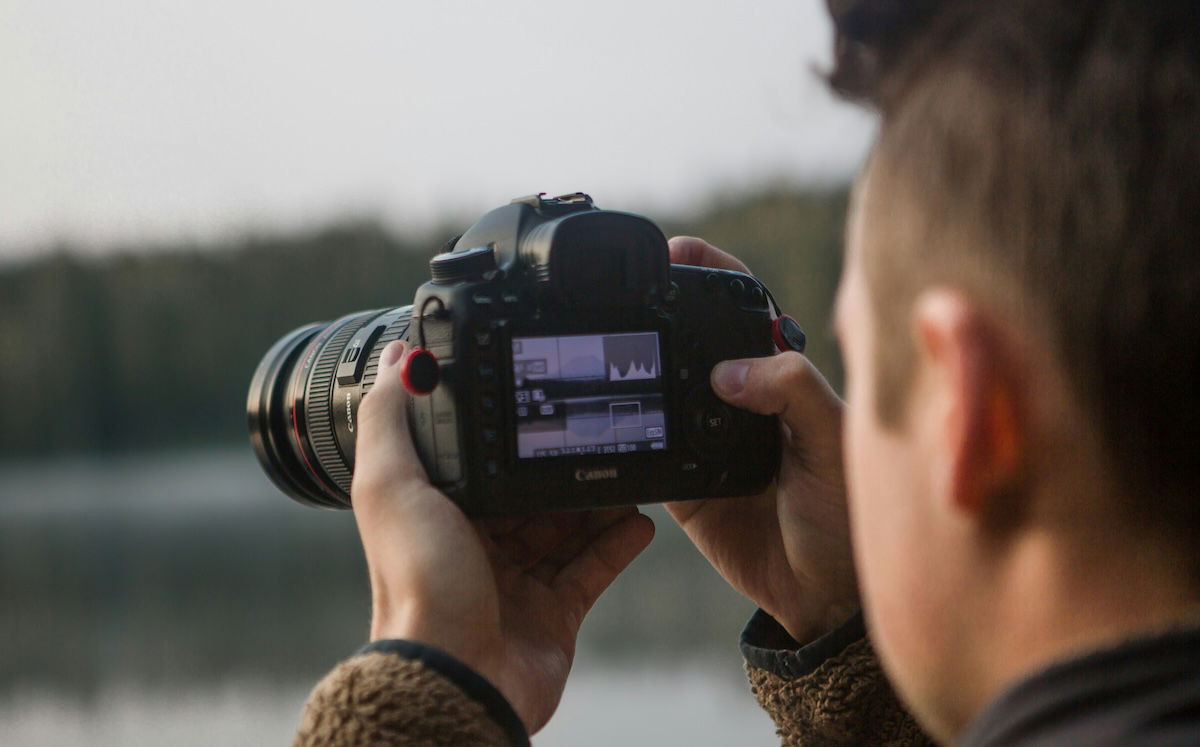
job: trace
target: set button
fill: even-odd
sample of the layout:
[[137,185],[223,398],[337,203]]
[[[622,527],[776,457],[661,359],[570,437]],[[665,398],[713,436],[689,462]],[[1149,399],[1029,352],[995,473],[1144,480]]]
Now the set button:
[[728,432],[730,427],[730,410],[725,404],[713,403],[693,413],[694,421],[694,426],[699,434],[706,440],[710,441],[722,439]]
[[707,453],[719,452],[725,444],[733,429],[733,414],[731,408],[719,399],[707,386],[696,388],[688,397],[686,413],[689,440],[697,450]]

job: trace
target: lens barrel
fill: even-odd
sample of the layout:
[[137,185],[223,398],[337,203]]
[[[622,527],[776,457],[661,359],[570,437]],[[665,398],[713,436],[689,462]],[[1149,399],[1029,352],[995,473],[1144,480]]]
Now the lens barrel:
[[[275,343],[260,363],[252,379],[247,400],[247,417],[252,447],[265,472],[286,495],[303,504],[318,508],[350,509],[350,484],[353,471],[353,444],[340,437],[335,426],[334,389],[352,390],[353,411],[375,380],[380,352],[389,341],[406,338],[411,307],[357,312],[328,323],[309,324],[292,331]],[[364,350],[360,333],[378,319],[385,325],[369,336]],[[352,381],[340,381],[346,363],[353,373]]]

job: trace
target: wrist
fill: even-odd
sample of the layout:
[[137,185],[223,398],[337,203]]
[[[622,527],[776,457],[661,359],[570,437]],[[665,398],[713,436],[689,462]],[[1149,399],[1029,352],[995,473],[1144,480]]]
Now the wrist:
[[843,602],[830,603],[815,609],[805,611],[799,614],[783,614],[777,615],[767,610],[793,639],[803,645],[819,639],[842,626],[851,618],[860,612],[861,604],[857,597]]
[[524,698],[524,691],[506,679],[500,656],[502,645],[493,645],[483,640],[481,636],[463,632],[471,627],[441,624],[419,611],[415,605],[403,605],[399,608],[389,606],[384,613],[376,612],[373,616],[368,647],[408,643],[438,651],[488,683],[505,699],[527,729],[532,731],[535,721],[529,717],[530,707]]
[[444,652],[495,683],[495,660],[499,648],[482,632],[493,628],[480,621],[457,615],[441,614],[415,602],[410,601],[399,604],[375,602],[369,638],[372,642],[384,640],[406,640],[420,643]]
[[[358,655],[382,653],[417,662],[446,679],[470,699],[485,709],[492,720],[506,732],[512,745],[529,745],[529,731],[525,721],[514,708],[514,704],[506,693],[502,692],[496,683],[448,653],[430,645],[409,640],[384,639],[371,642],[359,649]],[[412,687],[410,681],[402,684],[396,683],[399,688]],[[456,708],[451,701],[449,708]],[[447,707],[444,700],[441,707]]]

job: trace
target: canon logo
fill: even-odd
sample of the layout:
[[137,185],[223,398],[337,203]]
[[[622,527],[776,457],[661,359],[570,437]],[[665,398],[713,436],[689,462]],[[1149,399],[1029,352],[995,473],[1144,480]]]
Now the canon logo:
[[346,415],[348,426],[348,431],[353,434],[354,430],[353,414],[351,404],[351,391],[346,391],[345,402]]
[[574,476],[577,481],[592,481],[610,479],[614,479],[618,477],[618,470],[615,466],[606,468],[590,469],[577,469]]

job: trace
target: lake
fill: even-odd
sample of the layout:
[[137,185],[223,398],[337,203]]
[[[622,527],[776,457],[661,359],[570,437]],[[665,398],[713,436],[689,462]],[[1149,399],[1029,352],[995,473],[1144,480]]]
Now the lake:
[[[288,744],[307,692],[330,666],[364,642],[370,606],[363,562],[350,514],[303,508],[278,493],[261,472],[247,447],[118,457],[62,459],[0,466],[0,745]],[[749,694],[736,644],[739,630],[754,608],[721,582],[660,507],[649,508],[660,531],[654,543],[599,601],[582,629],[576,664],[558,714],[533,741],[537,745],[777,744],[773,726]]]

